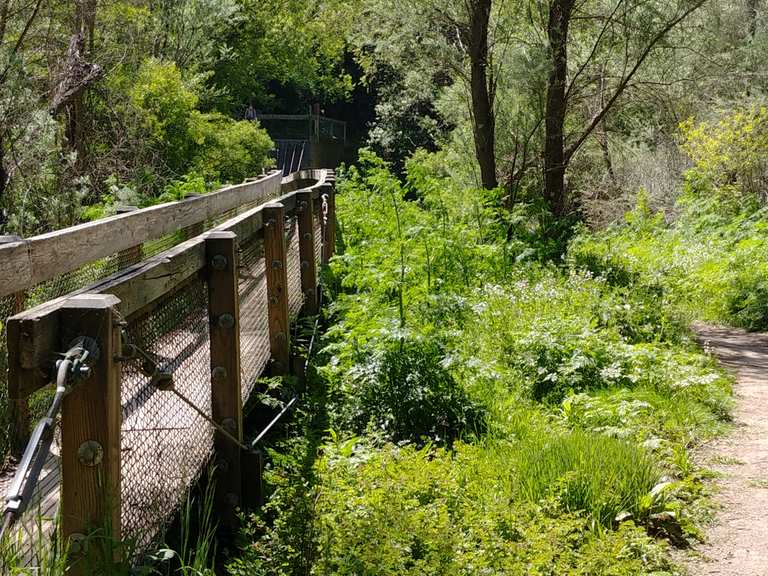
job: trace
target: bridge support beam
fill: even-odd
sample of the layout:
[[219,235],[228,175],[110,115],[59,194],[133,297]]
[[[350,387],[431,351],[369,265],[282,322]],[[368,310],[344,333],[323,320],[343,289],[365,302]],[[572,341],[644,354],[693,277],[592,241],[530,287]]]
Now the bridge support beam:
[[264,227],[264,253],[265,271],[267,282],[267,299],[269,334],[271,356],[270,373],[274,375],[281,375],[289,373],[290,361],[290,339],[288,297],[287,262],[284,224],[285,208],[281,203],[272,203],[264,206],[262,211]]
[[316,315],[318,311],[317,275],[315,255],[315,241],[313,217],[314,213],[312,191],[302,191],[297,193],[297,217],[298,223],[301,281],[301,286],[304,299],[304,305],[303,312],[308,315]]
[[236,508],[242,505],[241,448],[233,439],[241,443],[243,439],[240,342],[240,316],[239,312],[237,242],[235,232],[209,232],[205,241],[207,268],[210,341],[211,391],[211,418],[225,430],[231,437],[216,429],[214,436],[214,445],[216,469],[215,504],[221,528],[229,533],[235,533],[238,523]]
[[90,369],[63,400],[61,419],[61,532],[63,541],[69,545],[69,574],[84,575],[109,571],[110,565],[118,559],[121,534],[121,512],[120,435],[121,427],[120,370],[118,360],[122,352],[120,329],[116,308],[120,301],[113,295],[86,294],[73,297],[64,304],[60,313],[59,350],[68,350],[75,339],[86,337],[86,348],[92,348],[86,363]]

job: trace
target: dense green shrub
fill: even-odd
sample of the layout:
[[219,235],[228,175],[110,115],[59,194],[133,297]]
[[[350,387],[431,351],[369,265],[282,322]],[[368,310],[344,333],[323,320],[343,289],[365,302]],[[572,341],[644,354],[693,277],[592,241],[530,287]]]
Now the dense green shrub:
[[206,183],[219,182],[239,182],[249,176],[257,175],[273,161],[268,156],[274,145],[266,132],[254,122],[236,121],[218,113],[202,113],[197,108],[198,104],[197,87],[194,82],[185,81],[175,64],[150,59],[143,63],[131,91],[132,103],[138,110],[148,142],[162,157],[171,176],[177,178],[189,172],[204,178]]
[[369,427],[395,442],[406,440],[418,443],[426,441],[449,442],[463,435],[482,432],[484,421],[483,409],[472,400],[444,365],[445,355],[433,341],[398,340],[378,344],[366,359],[350,371],[342,411],[348,414],[351,428],[361,432]]
[[258,123],[249,121],[237,121],[217,113],[202,114],[195,128],[199,148],[194,159],[194,168],[205,176],[208,181],[215,180],[223,182],[242,182],[245,178],[256,176],[273,163],[269,155],[273,147],[273,143],[265,131],[259,127]]
[[736,209],[717,201],[694,201],[690,198],[683,198],[680,203],[681,215],[672,225],[662,225],[657,215],[649,218],[657,222],[654,226],[642,228],[632,224],[632,218],[638,220],[643,210],[640,205],[630,217],[630,224],[614,227],[596,234],[584,231],[572,241],[566,260],[571,268],[586,270],[614,285],[623,286],[635,294],[643,292],[657,293],[668,318],[675,318],[668,327],[695,319],[727,323],[755,330],[768,328],[768,292],[765,288],[766,255],[768,251],[766,208],[755,210],[754,206],[744,205]]
[[[516,471],[508,450],[457,445],[454,454],[438,450],[388,447],[375,454],[361,453],[356,462],[337,456],[331,449],[319,466],[323,479],[318,492],[316,516],[318,556],[315,573],[324,575],[481,574],[489,573],[518,575],[639,574],[668,568],[660,548],[629,523],[618,532],[592,532],[588,515],[561,513],[558,505],[544,494],[541,502],[532,503],[516,500],[514,493]],[[620,541],[624,542],[621,560],[604,556]]]
[[143,62],[131,92],[132,103],[142,112],[143,124],[151,140],[148,144],[156,148],[162,155],[172,172],[179,175],[185,172],[195,147],[195,139],[190,137],[194,124],[199,118],[196,109],[198,99],[192,87],[183,80],[181,72],[174,63],[151,59]]
[[734,276],[732,282],[732,287],[727,297],[727,309],[736,324],[750,330],[761,331],[768,331],[768,262],[758,262],[740,269]]

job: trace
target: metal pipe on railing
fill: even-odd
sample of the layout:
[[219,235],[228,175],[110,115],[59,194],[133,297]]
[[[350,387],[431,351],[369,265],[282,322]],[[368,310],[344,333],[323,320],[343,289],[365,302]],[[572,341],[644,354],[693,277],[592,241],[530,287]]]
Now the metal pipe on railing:
[[6,504],[0,529],[0,542],[2,542],[7,531],[23,512],[28,504],[50,451],[54,436],[55,421],[61,408],[62,400],[72,389],[72,380],[87,377],[91,371],[85,363],[90,353],[81,342],[72,347],[57,364],[56,388],[51,405],[46,415],[37,424],[24,452],[13,480],[6,494]]

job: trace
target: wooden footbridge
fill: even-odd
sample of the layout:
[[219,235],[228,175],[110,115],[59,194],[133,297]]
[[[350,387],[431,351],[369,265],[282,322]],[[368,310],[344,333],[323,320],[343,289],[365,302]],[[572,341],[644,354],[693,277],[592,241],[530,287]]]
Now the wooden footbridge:
[[[116,216],[35,237],[0,244],[0,321],[6,326],[8,374],[7,385],[13,435],[11,450],[20,456],[32,432],[29,399],[46,406],[52,397],[51,384],[59,375],[67,388],[52,434],[47,434],[51,449],[32,491],[24,495],[26,510],[11,527],[12,537],[31,566],[39,561],[40,543],[56,537],[69,546],[73,572],[86,573],[91,548],[82,544],[95,532],[123,545],[123,553],[140,555],[152,546],[202,473],[213,464],[216,472],[215,508],[223,527],[234,527],[235,513],[259,481],[258,459],[244,445],[243,408],[264,375],[283,375],[292,371],[291,332],[298,316],[318,313],[318,270],[334,253],[335,224],[334,175],[330,170],[309,170],[283,177],[279,171],[209,194],[144,209],[126,210]],[[8,464],[0,476],[0,493],[15,498],[20,491],[11,483],[17,468]],[[31,444],[45,444],[45,432]]]

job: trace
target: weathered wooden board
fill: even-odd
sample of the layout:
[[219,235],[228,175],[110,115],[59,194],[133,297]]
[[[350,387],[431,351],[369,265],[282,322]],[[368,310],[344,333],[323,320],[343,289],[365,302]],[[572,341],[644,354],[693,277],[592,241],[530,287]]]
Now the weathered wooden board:
[[134,247],[140,244],[212,218],[244,204],[272,198],[279,192],[281,184],[280,172],[273,172],[259,180],[228,187],[216,192],[178,202],[168,203],[114,216],[37,236],[15,243],[0,245],[0,297],[32,286],[78,268],[91,262]]
[[285,239],[283,223],[285,212],[284,206],[278,202],[264,206],[263,216],[266,222],[264,233],[264,254],[267,285],[268,307],[268,316],[271,356],[272,362],[270,372],[274,375],[287,373],[289,369],[289,351],[290,353],[287,266]]
[[[207,233],[182,243],[160,254],[65,296],[52,300],[14,316],[8,322],[9,349],[13,358],[9,358],[9,391],[15,398],[23,398],[48,384],[51,376],[48,369],[52,364],[51,360],[57,349],[56,340],[59,329],[59,310],[66,301],[73,296],[86,293],[111,294],[118,297],[120,301],[118,308],[123,317],[129,319],[172,291],[206,267],[205,242]],[[227,221],[209,232],[233,231],[242,243],[263,230],[263,210],[265,205],[261,205]],[[292,191],[276,199],[284,206],[284,213],[289,214],[296,209],[298,191]],[[315,198],[323,189],[325,178],[321,178],[319,182],[306,190]],[[325,171],[315,171],[324,177]]]

